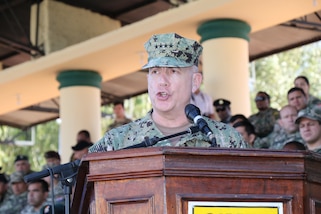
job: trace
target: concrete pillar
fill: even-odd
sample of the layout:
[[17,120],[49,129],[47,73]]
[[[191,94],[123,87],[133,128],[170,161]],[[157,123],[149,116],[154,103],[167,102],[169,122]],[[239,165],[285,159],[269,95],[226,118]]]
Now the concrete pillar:
[[248,35],[250,31],[250,26],[243,21],[231,19],[219,19],[206,22],[200,25],[197,31],[201,38],[201,42],[204,48],[202,57],[203,61],[204,90],[211,95],[214,100],[218,98],[224,98],[231,101],[231,106],[232,114],[242,113],[246,116],[249,116],[251,111],[250,107],[249,80],[249,50],[248,43],[249,39]]
[[100,109],[101,105],[100,90],[101,81],[102,79],[99,73],[89,70],[66,70],[58,74],[57,79],[61,85],[59,86],[60,92],[60,116],[61,122],[60,129],[59,152],[62,158],[62,163],[69,162],[72,152],[71,147],[76,144],[76,136],[79,130],[85,129],[89,131],[91,135],[91,141],[96,142],[101,136],[101,113]]

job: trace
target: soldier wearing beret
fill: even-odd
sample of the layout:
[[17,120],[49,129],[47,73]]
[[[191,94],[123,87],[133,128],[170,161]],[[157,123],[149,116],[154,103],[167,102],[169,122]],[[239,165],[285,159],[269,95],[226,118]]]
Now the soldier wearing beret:
[[298,116],[295,122],[299,125],[299,129],[301,136],[305,142],[308,150],[316,152],[320,154],[321,154],[321,108],[317,106],[313,108],[307,108],[303,110],[301,110],[298,114]]
[[15,160],[14,163],[15,171],[24,173],[25,174],[29,174],[34,172],[35,171],[31,170],[31,166],[29,161],[28,156],[24,155],[17,155]]
[[231,114],[230,106],[231,102],[229,100],[223,99],[218,99],[213,102],[213,106],[215,107],[215,111],[216,111],[218,115],[221,120],[221,122],[228,124],[230,121],[232,115]]
[[[160,34],[152,36],[145,44],[145,48],[148,53],[148,63],[143,68],[148,70],[148,91],[152,106],[152,110],[144,117],[135,121],[108,131],[102,139],[89,148],[89,152],[99,152],[117,150],[143,142],[146,137],[151,138],[156,137],[160,138],[188,130],[191,124],[185,114],[185,108],[190,102],[192,93],[196,91],[200,86],[202,81],[202,76],[198,71],[198,59],[202,51],[202,46],[197,42],[193,40],[185,38],[175,33],[169,33],[167,34]],[[211,120],[210,118],[204,117],[216,139],[218,146],[232,148],[244,148],[248,146],[237,131],[226,124]],[[170,146],[209,147],[211,140],[207,135],[201,132],[196,132],[198,133],[182,135],[172,138],[156,142],[155,146]]]

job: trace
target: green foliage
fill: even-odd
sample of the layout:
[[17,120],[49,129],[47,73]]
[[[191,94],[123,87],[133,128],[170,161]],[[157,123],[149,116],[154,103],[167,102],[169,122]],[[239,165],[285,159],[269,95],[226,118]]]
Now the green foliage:
[[[36,126],[35,143],[33,146],[18,146],[12,143],[6,143],[0,144],[0,166],[2,166],[2,171],[10,174],[14,169],[14,161],[17,155],[26,155],[29,157],[29,161],[33,170],[38,171],[42,170],[42,166],[45,164],[44,153],[49,150],[53,150],[58,151],[58,146],[59,126],[56,121],[53,121],[42,124]],[[9,127],[4,126],[1,130],[1,139],[2,141],[6,138],[11,140],[13,135],[14,136],[21,132],[21,130]],[[21,140],[31,140],[29,139],[20,139]]]

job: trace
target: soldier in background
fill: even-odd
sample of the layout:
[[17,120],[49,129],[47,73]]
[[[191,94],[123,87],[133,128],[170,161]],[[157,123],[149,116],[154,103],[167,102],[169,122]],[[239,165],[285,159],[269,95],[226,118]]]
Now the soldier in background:
[[117,101],[113,103],[113,109],[115,118],[113,123],[108,127],[108,130],[121,126],[128,123],[132,121],[131,119],[127,118],[125,112],[124,105],[123,101]]
[[35,180],[28,183],[28,203],[21,212],[21,214],[35,214],[40,213],[41,208],[45,206],[47,204],[46,202],[48,195],[48,191],[49,191],[48,187],[49,187],[48,183],[45,180],[41,179],[37,179],[39,180]]
[[224,99],[218,99],[213,102],[213,106],[215,107],[215,111],[216,111],[218,115],[221,120],[220,122],[226,123],[226,124],[230,123],[231,115],[232,117],[231,113],[230,104],[232,103],[228,100]]
[[27,189],[28,187],[23,178],[25,174],[21,172],[15,172],[10,175],[10,183],[12,190],[13,194],[9,197],[7,201],[1,205],[0,210],[1,210],[1,214],[15,214],[20,213],[23,208],[27,205],[27,196],[28,192]]
[[257,93],[255,100],[258,111],[258,112],[252,115],[248,118],[249,120],[255,128],[255,132],[257,136],[257,137],[261,138],[260,141],[263,144],[259,147],[261,148],[269,148],[270,146],[270,142],[264,140],[269,134],[273,132],[275,124],[279,118],[279,111],[276,109],[270,107],[270,95],[265,92],[261,91]]
[[271,144],[270,148],[273,149],[282,149],[287,142],[293,141],[300,142],[304,146],[304,142],[299,132],[299,128],[295,121],[297,118],[298,113],[295,107],[290,105],[286,105],[281,108],[280,113],[280,117],[279,121],[278,121],[281,128],[273,132],[272,133],[269,137],[271,140]]
[[35,171],[31,170],[31,166],[29,161],[28,156],[24,155],[18,155],[15,160],[14,163],[14,167],[16,172],[21,172],[26,175],[34,172]]
[[307,149],[315,152],[321,154],[321,109],[320,107],[317,107],[313,108],[307,108],[299,112],[298,117],[295,122],[299,125],[299,129],[302,139],[305,141]]

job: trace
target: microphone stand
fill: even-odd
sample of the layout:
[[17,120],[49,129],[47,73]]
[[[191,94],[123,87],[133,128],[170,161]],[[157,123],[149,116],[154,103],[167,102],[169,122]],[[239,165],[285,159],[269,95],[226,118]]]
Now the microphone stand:
[[74,170],[62,171],[60,174],[60,180],[63,186],[65,199],[65,214],[69,214],[70,212],[70,199],[72,192],[72,187],[75,182],[75,177],[78,171],[78,169],[77,168],[76,173]]
[[154,137],[150,139],[147,135],[144,139],[146,139],[141,143],[130,146],[123,148],[124,149],[138,148],[145,147],[153,146],[154,145],[160,141],[161,141],[172,138],[182,135],[187,134],[193,134],[199,131],[199,128],[196,126],[191,126],[188,130],[177,133],[163,137],[159,138],[160,137]]

